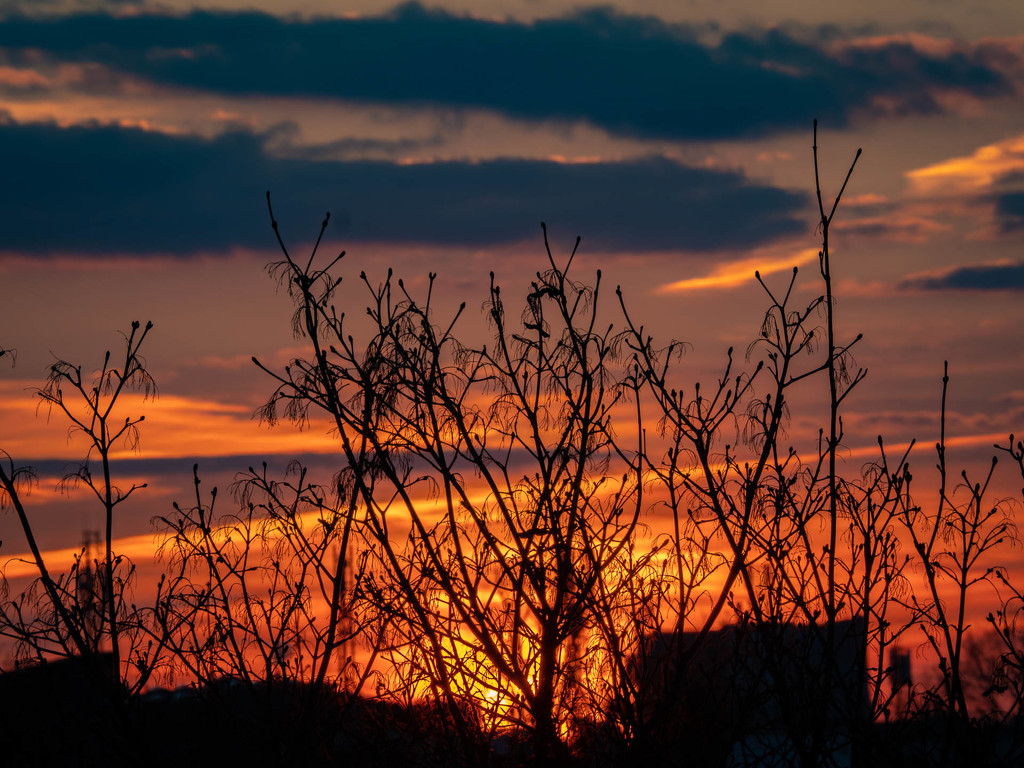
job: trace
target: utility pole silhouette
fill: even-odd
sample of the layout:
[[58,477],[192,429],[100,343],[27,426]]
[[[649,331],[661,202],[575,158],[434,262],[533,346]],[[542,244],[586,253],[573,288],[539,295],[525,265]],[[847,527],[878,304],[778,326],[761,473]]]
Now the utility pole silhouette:
[[100,590],[105,588],[104,581],[97,569],[97,553],[100,540],[100,531],[85,529],[82,534],[82,553],[77,575],[77,594],[82,616],[82,631],[88,645],[93,652],[98,652],[102,627],[102,608],[103,602]]

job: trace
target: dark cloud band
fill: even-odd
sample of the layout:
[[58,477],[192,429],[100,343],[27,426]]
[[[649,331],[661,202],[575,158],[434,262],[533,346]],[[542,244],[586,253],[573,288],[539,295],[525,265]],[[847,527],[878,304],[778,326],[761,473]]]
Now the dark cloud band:
[[[585,235],[589,250],[651,251],[672,249],[706,251],[754,246],[805,229],[805,195],[751,182],[740,173],[688,167],[663,158],[586,164],[510,159],[481,162],[445,162],[405,165],[376,161],[323,161],[271,155],[260,136],[240,131],[209,139],[106,126],[61,127],[51,124],[0,124],[0,166],[5,169],[6,183],[0,187],[0,215],[4,250],[25,252],[134,253],[182,254],[217,251],[234,246],[260,247],[270,244],[264,200],[265,189],[273,190],[278,217],[295,238],[312,235],[325,208],[333,212],[331,235],[345,242],[368,241],[484,246],[536,238],[541,219],[561,232]],[[295,233],[295,221],[309,228]]]
[[[1005,233],[1024,231],[1024,191],[1008,191],[995,195],[995,211],[1001,230]],[[1021,179],[1017,178],[1018,184]]]
[[985,291],[1001,290],[1024,291],[1024,263],[1012,263],[1010,264],[995,264],[961,267],[941,274],[920,276],[907,279],[900,284],[900,288],[907,289],[940,290],[962,290]]
[[240,95],[265,94],[340,98],[377,103],[485,108],[528,120],[585,120],[618,134],[676,139],[713,139],[755,136],[808,126],[814,117],[832,125],[844,124],[855,111],[874,108],[881,97],[891,109],[919,113],[940,111],[934,90],[956,88],[981,96],[1010,92],[1006,77],[980,53],[927,54],[899,41],[832,51],[779,32],[730,34],[714,46],[702,41],[691,29],[657,20],[594,9],[527,24],[460,17],[410,4],[382,16],[359,19],[290,20],[264,14],[194,12],[184,16],[142,15],[118,17],[96,14],[46,18],[11,17],[0,23],[0,46],[15,51],[32,49],[65,61],[97,62],[159,82]]

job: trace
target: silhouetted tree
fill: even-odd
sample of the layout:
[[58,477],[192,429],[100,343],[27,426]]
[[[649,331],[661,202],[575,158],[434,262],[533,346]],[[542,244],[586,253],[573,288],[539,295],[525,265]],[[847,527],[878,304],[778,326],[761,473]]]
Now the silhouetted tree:
[[[615,438],[615,415],[639,384],[616,365],[617,336],[596,324],[601,275],[592,289],[567,277],[575,249],[562,268],[547,249],[549,269],[535,275],[519,322],[509,321],[501,288],[492,281],[486,310],[495,335],[491,344],[478,348],[464,346],[455,335],[456,317],[437,325],[431,305],[432,280],[422,303],[391,277],[378,287],[362,276],[369,293],[370,337],[357,342],[330,301],[339,281],[309,260],[300,266],[282,245],[285,260],[273,267],[297,302],[296,328],[313,346],[311,358],[292,361],[283,374],[272,373],[280,384],[262,415],[272,422],[283,405],[287,417],[302,421],[314,407],[332,418],[364,519],[371,568],[362,589],[375,610],[390,618],[390,657],[417,692],[445,701],[455,723],[465,731],[467,710],[486,711],[531,732],[536,755],[547,760],[563,754],[570,700],[584,668],[578,640],[597,627],[610,603],[595,598],[602,577],[611,580],[632,543],[642,507],[639,450],[622,451]],[[396,535],[396,526],[410,526],[404,539]]]
[[144,484],[118,487],[111,464],[113,450],[124,447],[135,451],[139,441],[139,427],[145,416],[123,417],[118,404],[123,393],[138,392],[145,398],[156,396],[156,386],[139,351],[153,324],[133,322],[125,340],[123,356],[115,359],[108,350],[99,369],[91,373],[80,365],[59,359],[51,365],[45,385],[35,392],[42,406],[60,415],[68,424],[70,438],[80,437],[87,447],[84,459],[59,483],[62,490],[86,489],[103,511],[104,531],[102,555],[92,562],[84,547],[67,573],[52,574],[36,539],[32,519],[23,499],[23,488],[35,477],[30,469],[17,466],[8,454],[0,469],[0,501],[15,510],[39,576],[24,592],[0,601],[0,635],[14,639],[21,657],[41,659],[54,656],[94,657],[101,652],[110,653],[111,663],[104,666],[114,678],[109,682],[127,687],[128,693],[142,690],[162,659],[162,643],[155,641],[148,625],[148,613],[130,602],[135,568],[129,559],[113,551],[115,512]]
[[[17,640],[23,658],[112,656],[112,681],[137,694],[161,667],[194,690],[197,711],[229,712],[254,733],[291,718],[275,738],[281,760],[339,762],[368,723],[404,749],[436,762],[565,764],[573,759],[808,766],[902,762],[913,754],[938,764],[1006,760],[1021,755],[1021,739],[990,739],[991,729],[1020,726],[1024,697],[1023,596],[994,558],[1017,534],[1007,502],[990,499],[995,460],[982,482],[948,483],[945,429],[947,371],[942,380],[937,495],[931,504],[916,497],[910,447],[896,455],[879,436],[877,458],[852,472],[842,461],[844,405],[863,377],[836,319],[831,228],[860,150],[828,207],[821,187],[816,126],[813,150],[820,249],[815,296],[803,302],[796,272],[777,286],[754,274],[767,296],[764,318],[742,361],[730,351],[712,385],[689,384],[681,341],[657,342],[617,290],[618,321],[606,323],[601,274],[579,283],[573,266],[580,240],[564,260],[554,257],[544,230],[545,262],[513,305],[492,276],[483,309],[491,333],[486,343],[469,344],[460,330],[466,304],[445,318],[436,310],[434,273],[420,293],[389,272],[380,283],[360,273],[366,313],[346,313],[335,306],[342,257],[318,256],[327,218],[308,258],[293,258],[268,211],[282,256],[268,270],[294,301],[293,330],[307,350],[279,371],[253,360],[276,383],[260,419],[329,424],[338,441],[338,471],[325,481],[294,461],[280,477],[264,464],[236,475],[227,512],[215,487],[205,494],[195,466],[192,501],[159,516],[166,570],[152,607],[131,603],[132,564],[114,551],[113,517],[138,487],[117,488],[110,459],[115,446],[136,447],[141,417],[114,416],[123,392],[156,393],[139,350],[151,326],[132,325],[122,363],[107,356],[96,375],[58,360],[38,396],[89,443],[85,459],[62,485],[89,489],[105,513],[104,551],[93,562],[84,550],[69,572],[54,574],[38,545],[23,490],[33,477],[5,454],[0,465],[0,500],[16,512],[39,576],[29,589],[0,601],[0,635]],[[970,601],[985,582],[999,586],[1003,600],[984,637],[969,626]],[[794,410],[807,415],[808,391],[819,387],[818,437],[793,448],[786,431]],[[911,684],[898,653],[918,633],[936,677]],[[1024,477],[1024,447],[1011,436],[1005,451]],[[670,520],[669,530],[650,531],[644,518],[657,510]]]

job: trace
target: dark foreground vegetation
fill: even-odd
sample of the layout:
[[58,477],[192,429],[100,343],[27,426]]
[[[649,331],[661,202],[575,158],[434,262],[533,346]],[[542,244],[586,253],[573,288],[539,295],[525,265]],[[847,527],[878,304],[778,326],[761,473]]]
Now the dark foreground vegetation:
[[[6,454],[0,468],[3,505],[21,524],[39,576],[29,589],[0,599],[0,635],[16,644],[20,667],[0,675],[0,752],[26,764],[485,765],[1009,765],[1024,761],[1024,638],[1018,628],[1024,597],[993,559],[1016,536],[1009,501],[989,498],[996,460],[983,478],[947,469],[944,436],[937,442],[937,493],[917,494],[907,451],[894,454],[880,437],[877,459],[853,473],[841,459],[843,404],[865,374],[854,362],[856,340],[837,331],[828,237],[849,173],[829,206],[818,188],[821,294],[805,305],[796,300],[797,271],[782,286],[765,283],[765,318],[745,354],[726,353],[720,378],[705,385],[687,382],[681,343],[653,340],[620,292],[574,278],[572,259],[551,253],[522,298],[510,303],[493,279],[484,307],[492,338],[479,348],[460,341],[461,314],[441,318],[432,307],[434,278],[416,295],[389,272],[382,283],[360,274],[368,304],[354,312],[334,306],[341,258],[293,257],[278,234],[283,259],[269,269],[295,303],[294,330],[308,351],[280,371],[254,360],[275,386],[260,419],[328,422],[338,438],[337,474],[317,480],[298,463],[277,478],[264,465],[239,473],[228,501],[194,475],[192,499],[158,515],[165,573],[153,601],[134,603],[133,565],[113,549],[117,510],[141,488],[117,485],[110,451],[136,442],[143,417],[118,410],[123,392],[157,393],[140,353],[151,326],[133,323],[121,354],[107,356],[97,373],[60,360],[37,395],[89,445],[84,461],[63,484],[93,491],[107,522],[98,554],[85,550],[68,573],[52,573],[36,544],[24,490],[32,474]],[[827,394],[816,444],[798,451],[787,444],[786,424],[817,389]],[[1002,602],[985,627],[969,627],[971,600],[996,588]],[[1024,447],[1008,431],[999,453],[1024,478]],[[907,650],[920,650],[910,676]],[[945,410],[946,376],[936,394]],[[649,530],[654,513],[669,525]]]

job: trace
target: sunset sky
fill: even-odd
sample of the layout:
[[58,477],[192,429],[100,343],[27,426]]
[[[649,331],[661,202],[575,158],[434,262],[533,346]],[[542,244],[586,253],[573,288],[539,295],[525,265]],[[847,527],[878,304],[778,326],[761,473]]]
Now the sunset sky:
[[[870,460],[878,433],[895,445],[916,437],[921,493],[936,485],[932,476],[943,360],[950,362],[949,419],[952,466],[980,466],[1009,432],[1024,433],[1024,4],[999,0],[870,0],[858,3],[643,0],[590,7],[554,0],[521,0],[394,5],[378,2],[0,0],[0,346],[17,349],[17,365],[0,370],[0,449],[39,470],[39,485],[29,499],[45,548],[74,548],[102,518],[80,499],[53,494],[54,481],[83,450],[60,419],[37,409],[32,393],[56,357],[96,366],[133,319],[155,323],[144,352],[161,393],[154,402],[130,401],[124,415],[146,414],[139,453],[120,465],[121,476],[150,482],[114,525],[126,551],[142,559],[153,549],[152,517],[189,498],[193,461],[213,484],[263,458],[279,466],[295,455],[330,468],[332,441],[322,430],[267,429],[251,417],[273,388],[250,357],[279,367],[300,350],[290,332],[290,303],[263,271],[277,253],[263,197],[271,189],[284,238],[302,254],[330,210],[325,253],[346,250],[344,295],[360,313],[359,270],[379,282],[390,266],[415,289],[435,269],[442,314],[467,301],[463,336],[484,340],[481,306],[492,269],[510,296],[524,295],[531,274],[546,266],[539,222],[546,221],[557,253],[568,254],[577,233],[584,239],[573,272],[582,281],[603,270],[610,319],[615,312],[611,287],[621,285],[632,314],[663,340],[686,340],[693,381],[714,377],[730,344],[742,351],[756,334],[766,303],[752,272],[779,286],[800,265],[799,292],[808,300],[818,293],[811,126],[818,117],[824,193],[834,195],[858,146],[864,150],[833,228],[838,321],[843,337],[865,334],[855,357],[870,373],[844,412],[850,467]],[[0,516],[0,559],[26,551],[16,519]],[[827,416],[798,412],[793,434],[812,434]],[[1021,483],[1004,467],[999,486],[1013,493]]]

